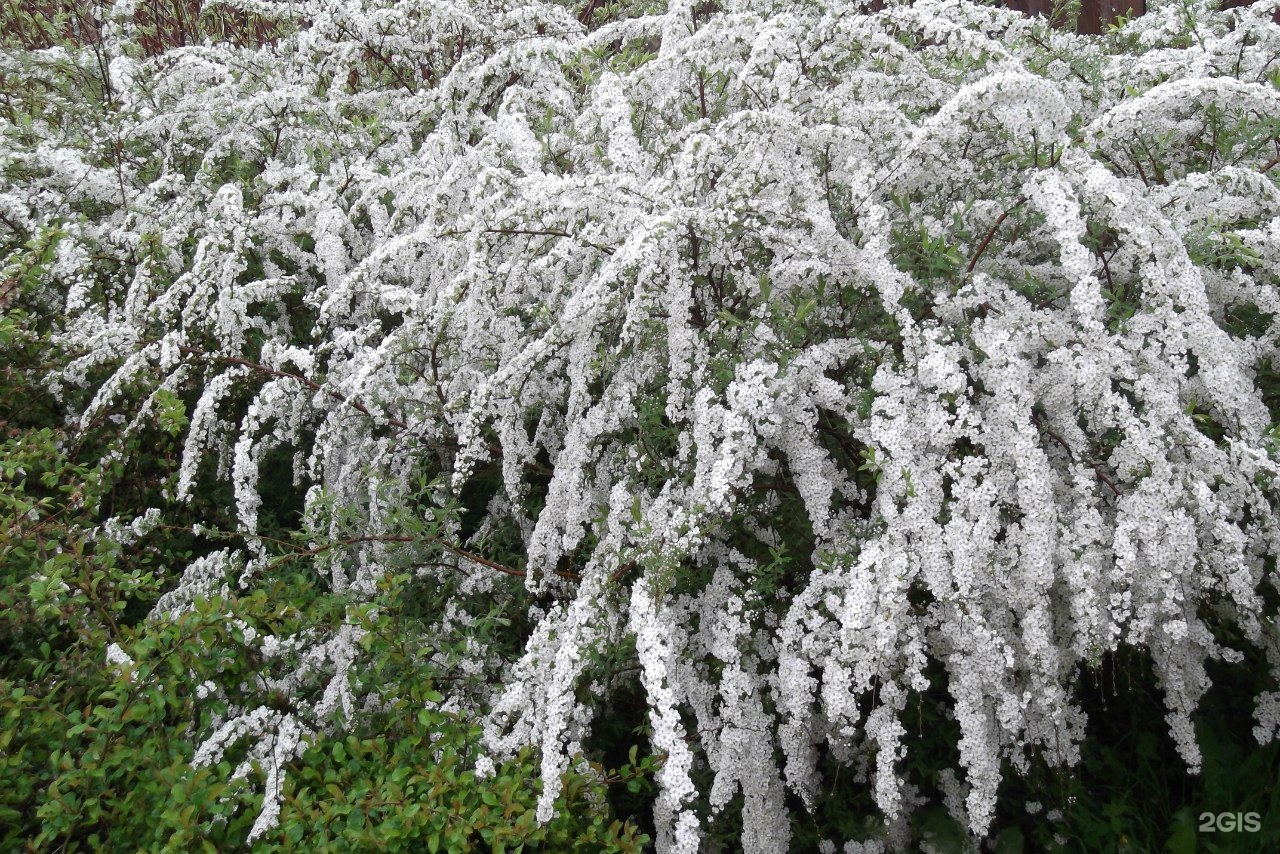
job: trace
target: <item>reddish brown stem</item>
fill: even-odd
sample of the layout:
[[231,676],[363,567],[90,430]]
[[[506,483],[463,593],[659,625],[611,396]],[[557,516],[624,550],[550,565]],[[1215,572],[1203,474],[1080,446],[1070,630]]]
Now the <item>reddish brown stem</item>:
[[967,265],[966,274],[972,273],[978,261],[984,253],[993,239],[999,228],[1008,216],[1028,200],[1025,196],[1020,196],[1012,206],[1000,214],[987,233]]

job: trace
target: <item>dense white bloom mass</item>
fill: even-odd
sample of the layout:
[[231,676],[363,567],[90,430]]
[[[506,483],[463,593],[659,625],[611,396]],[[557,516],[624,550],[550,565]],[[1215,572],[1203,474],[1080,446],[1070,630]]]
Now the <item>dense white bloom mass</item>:
[[[1275,359],[1280,356],[1279,34],[1272,0],[1229,12],[1152,0],[1151,11],[1108,38],[1075,37],[1009,11],[956,0],[893,3],[873,14],[846,0],[724,0],[713,13],[682,0],[588,31],[568,8],[539,0],[313,0],[225,3],[303,22],[273,46],[192,46],[133,61],[123,30],[109,44],[115,101],[109,129],[49,120],[38,144],[4,150],[3,228],[62,224],[56,275],[65,295],[65,340],[85,353],[58,382],[93,390],[83,420],[144,407],[162,390],[193,400],[176,496],[187,499],[204,477],[229,479],[242,532],[256,531],[266,460],[291,453],[298,488],[361,515],[370,539],[330,566],[335,589],[369,593],[385,563],[389,518],[424,474],[454,493],[488,482],[480,521],[422,575],[458,590],[437,631],[466,632],[469,601],[533,597],[523,658],[509,663],[476,642],[464,666],[493,678],[459,681],[450,708],[483,709],[494,758],[537,746],[549,782],[571,765],[612,692],[639,679],[661,765],[656,811],[659,850],[694,852],[714,815],[740,802],[746,851],[787,850],[789,793],[812,807],[832,762],[852,767],[892,823],[922,802],[908,767],[911,698],[934,687],[947,691],[961,737],[946,804],[978,836],[991,826],[1004,763],[1076,763],[1087,723],[1076,696],[1079,670],[1124,644],[1149,651],[1165,696],[1169,729],[1190,769],[1201,761],[1192,723],[1212,659],[1237,660],[1208,621],[1229,622],[1280,671],[1274,601],[1279,553]],[[268,708],[233,709],[196,753],[206,763],[243,738],[269,773],[255,837],[275,820],[284,764],[321,719],[358,709],[345,673],[360,654],[355,629],[332,638],[245,638],[296,663],[272,690],[320,686],[320,706],[305,720]],[[193,561],[156,613],[160,617],[271,565],[250,536],[244,553],[218,552]],[[1280,704],[1274,691],[1258,697],[1258,739],[1280,733]],[[495,547],[520,555],[522,579],[490,571]],[[556,791],[549,785],[538,815],[549,819]],[[39,63],[93,63],[62,52]],[[119,263],[103,288],[103,257]]]

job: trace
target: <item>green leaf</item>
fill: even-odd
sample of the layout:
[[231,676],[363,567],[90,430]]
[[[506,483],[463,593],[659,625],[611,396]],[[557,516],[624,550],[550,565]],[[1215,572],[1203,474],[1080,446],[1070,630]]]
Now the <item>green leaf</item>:
[[995,850],[997,854],[1022,854],[1025,844],[1025,840],[1021,830],[1015,827],[1011,827],[1002,831],[997,840]]

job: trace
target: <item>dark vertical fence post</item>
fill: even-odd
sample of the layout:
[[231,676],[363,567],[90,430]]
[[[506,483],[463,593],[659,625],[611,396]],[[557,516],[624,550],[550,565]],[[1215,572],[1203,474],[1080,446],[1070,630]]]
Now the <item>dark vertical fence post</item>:
[[1080,11],[1076,26],[1077,33],[1084,34],[1098,34],[1102,33],[1103,6],[1106,0],[1082,0]]

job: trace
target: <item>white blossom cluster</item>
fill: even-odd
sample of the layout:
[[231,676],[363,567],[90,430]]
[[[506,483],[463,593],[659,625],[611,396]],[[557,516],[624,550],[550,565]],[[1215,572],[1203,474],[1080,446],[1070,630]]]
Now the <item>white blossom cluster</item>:
[[[696,852],[714,818],[741,794],[744,851],[787,850],[789,792],[812,808],[830,756],[870,786],[896,847],[920,792],[906,774],[911,697],[945,687],[961,736],[946,805],[978,837],[991,827],[1004,764],[1076,763],[1087,722],[1075,696],[1080,671],[1123,644],[1149,651],[1165,695],[1169,729],[1191,771],[1201,763],[1192,723],[1211,659],[1240,660],[1215,639],[1213,619],[1233,623],[1280,676],[1280,638],[1264,595],[1276,590],[1278,449],[1264,384],[1280,349],[1280,210],[1274,140],[1280,132],[1280,36],[1270,0],[1232,11],[1158,0],[1114,37],[1078,37],[1007,10],[955,0],[890,3],[878,13],[844,0],[725,0],[713,11],[685,0],[588,30],[568,7],[537,0],[304,0],[288,4],[224,2],[302,21],[296,34],[262,47],[193,46],[141,61],[116,34],[111,127],[75,126],[72,103],[53,108],[40,145],[3,151],[2,221],[29,227],[57,219],[67,231],[54,272],[65,294],[65,340],[85,354],[58,379],[64,390],[93,385],[83,424],[117,410],[146,414],[129,395],[196,390],[176,495],[184,499],[209,475],[232,481],[238,526],[252,535],[261,509],[260,467],[273,450],[293,451],[295,480],[360,511],[373,540],[422,471],[439,472],[455,495],[494,465],[502,481],[465,548],[482,555],[492,531],[517,531],[525,584],[453,552],[425,577],[468,577],[459,597],[537,596],[523,658],[509,665],[479,649],[473,666],[494,668],[492,694],[448,698],[460,708],[489,708],[485,734],[495,758],[535,745],[548,783],[569,767],[619,682],[611,655],[633,657],[661,765],[656,810],[659,851]],[[352,632],[332,639],[268,639],[296,651],[296,672],[272,688],[327,684],[306,721],[269,708],[243,709],[207,737],[196,759],[212,762],[240,738],[265,768],[279,769],[322,715],[357,704],[342,674],[359,653]],[[231,553],[196,559],[156,611],[171,614],[224,584]],[[361,560],[333,569],[334,589],[372,592],[387,546],[369,542]],[[1258,697],[1258,739],[1280,733],[1280,691]],[[256,836],[273,822],[282,781],[272,769]],[[770,548],[791,556],[781,575],[765,566]],[[557,791],[547,785],[538,815],[549,819]],[[880,840],[850,840],[846,850],[881,850]],[[99,257],[122,262],[104,286]],[[89,64],[64,52],[40,62]]]

